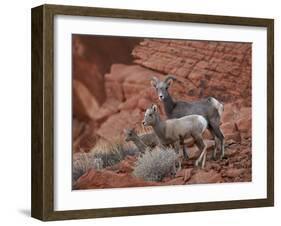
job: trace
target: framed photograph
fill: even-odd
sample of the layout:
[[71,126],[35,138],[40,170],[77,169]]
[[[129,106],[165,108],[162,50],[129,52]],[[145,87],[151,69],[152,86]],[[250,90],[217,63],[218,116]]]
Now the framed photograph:
[[274,206],[274,19],[252,18],[114,9],[50,5],[43,5],[32,9],[32,216],[43,221],[135,215]]

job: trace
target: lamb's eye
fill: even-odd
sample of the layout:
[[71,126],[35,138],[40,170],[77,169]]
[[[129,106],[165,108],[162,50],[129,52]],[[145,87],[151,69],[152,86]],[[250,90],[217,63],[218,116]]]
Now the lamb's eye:
[[150,117],[152,117],[152,114],[149,114]]

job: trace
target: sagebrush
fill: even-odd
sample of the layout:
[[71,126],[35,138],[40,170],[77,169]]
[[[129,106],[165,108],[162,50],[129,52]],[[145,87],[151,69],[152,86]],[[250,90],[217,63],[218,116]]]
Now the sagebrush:
[[73,183],[81,176],[85,173],[90,169],[94,169],[98,170],[102,169],[104,164],[102,159],[97,157],[90,153],[75,153],[73,157],[73,158],[72,179]]
[[166,148],[168,149],[162,148],[157,148],[150,152],[148,151],[144,154],[137,160],[136,165],[133,172],[134,176],[141,178],[146,181],[160,181],[166,176],[176,173],[177,155],[174,150],[175,149]]

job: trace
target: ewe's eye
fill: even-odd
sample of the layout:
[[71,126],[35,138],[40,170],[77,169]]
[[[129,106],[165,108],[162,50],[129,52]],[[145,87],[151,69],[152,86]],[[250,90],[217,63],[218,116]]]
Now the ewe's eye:
[[149,116],[152,117],[152,114],[150,112]]

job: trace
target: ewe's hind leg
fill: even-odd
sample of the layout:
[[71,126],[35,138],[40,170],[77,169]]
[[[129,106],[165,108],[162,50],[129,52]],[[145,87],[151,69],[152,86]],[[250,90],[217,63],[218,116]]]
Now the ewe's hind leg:
[[221,147],[221,160],[224,156],[224,136],[222,132],[219,127],[219,119],[214,119],[216,120],[210,120],[210,127],[212,127],[212,129],[216,137],[219,139]]
[[198,166],[201,161],[202,163],[202,159],[206,153],[207,149],[207,148],[203,140],[202,135],[195,135],[197,136],[193,136],[195,140],[197,147],[200,149],[201,153],[198,159],[196,160],[195,165],[196,166]]
[[217,152],[219,141],[215,134],[215,133],[211,127],[208,128],[213,137],[214,141],[215,141],[215,145],[213,150],[212,157],[213,161],[214,160],[218,159],[216,158]]

